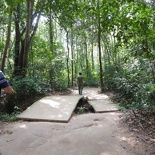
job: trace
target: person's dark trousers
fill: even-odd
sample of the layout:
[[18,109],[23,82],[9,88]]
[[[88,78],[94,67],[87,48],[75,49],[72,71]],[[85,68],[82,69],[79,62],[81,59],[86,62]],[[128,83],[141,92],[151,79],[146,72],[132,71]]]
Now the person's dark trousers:
[[79,95],[82,95],[83,85],[79,85],[78,87],[79,91]]

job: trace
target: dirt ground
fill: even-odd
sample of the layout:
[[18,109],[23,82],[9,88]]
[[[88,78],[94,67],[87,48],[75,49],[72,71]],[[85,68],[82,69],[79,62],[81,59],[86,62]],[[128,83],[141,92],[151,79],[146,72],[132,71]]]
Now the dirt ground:
[[[139,128],[135,126],[134,127],[129,124],[131,121],[126,114],[119,112],[111,112],[109,113],[92,113],[80,115],[73,115],[69,123],[43,122],[38,122],[18,121],[9,123],[5,122],[0,122],[0,155],[28,155],[26,154],[35,155],[99,155],[155,155],[155,137],[151,137],[155,131],[155,128],[151,127],[149,132],[149,129],[145,130],[139,130]],[[112,93],[98,94],[98,88],[85,88],[83,94],[85,96],[101,99],[103,96],[108,97],[112,95]],[[72,94],[77,94],[77,90],[73,90]]]

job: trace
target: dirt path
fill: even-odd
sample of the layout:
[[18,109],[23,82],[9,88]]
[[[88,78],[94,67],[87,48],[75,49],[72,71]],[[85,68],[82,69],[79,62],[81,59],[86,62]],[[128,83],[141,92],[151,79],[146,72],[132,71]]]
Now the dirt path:
[[[148,147],[137,139],[134,134],[129,131],[127,127],[123,124],[121,120],[122,114],[119,112],[113,112],[109,113],[93,113],[73,116],[69,123],[40,122],[27,122],[19,121],[12,123],[7,123],[3,129],[1,127],[0,142],[0,155],[154,155],[155,153],[149,151],[149,147]],[[105,94],[98,94],[98,88],[85,88],[83,95],[89,96],[95,98],[109,97]],[[76,95],[77,90],[72,92]]]

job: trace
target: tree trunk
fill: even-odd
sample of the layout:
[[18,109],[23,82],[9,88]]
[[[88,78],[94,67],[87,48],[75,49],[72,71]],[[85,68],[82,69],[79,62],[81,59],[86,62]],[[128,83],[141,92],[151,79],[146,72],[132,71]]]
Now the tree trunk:
[[[154,67],[155,69],[155,64],[153,63],[151,64],[153,64],[152,71],[153,82],[155,83],[155,70]],[[152,6],[155,11],[155,0],[151,1],[153,2],[152,5]],[[155,50],[155,41],[153,44],[153,50]],[[153,24],[153,29],[155,29],[155,24]],[[155,20],[155,15],[153,18],[154,22]],[[154,58],[153,61],[154,62]]]
[[97,7],[98,9],[98,15],[99,13],[98,18],[98,46],[99,56],[99,60],[100,74],[100,85],[101,91],[102,93],[104,89],[103,80],[103,75],[102,66],[102,62],[101,47],[101,28],[100,15],[100,11],[99,0],[98,1]]
[[50,44],[51,52],[54,53],[53,46],[53,40],[54,36],[53,29],[53,25],[52,12],[52,3],[50,3],[50,12],[49,19],[50,23],[49,21],[49,26],[50,40]]
[[33,1],[29,0],[27,0],[27,12],[26,27],[26,33],[24,43],[24,51],[23,55],[24,53],[23,58],[23,68],[22,68],[24,72],[24,76],[26,74],[26,70],[28,63],[28,52],[30,45],[30,35],[31,21],[32,15],[33,3],[32,5]]
[[70,79],[69,66],[69,52],[70,54],[69,47],[69,40],[68,36],[69,38],[68,34],[68,30],[66,35],[67,43],[67,66],[68,80],[68,88],[70,84]]
[[91,59],[92,63],[91,61],[92,65],[92,70],[96,69],[95,68],[94,65],[95,67],[94,62],[94,49],[93,42],[90,44],[92,44],[91,55]]
[[73,88],[74,75],[74,54],[73,49],[74,51],[73,46],[73,32],[71,35],[71,58],[72,56],[71,60],[72,59],[71,63],[72,73],[72,79],[71,84],[72,82],[72,86]]
[[86,57],[86,73],[88,78],[89,73],[89,69],[88,60],[88,52],[87,43],[87,39],[85,37],[85,45]]
[[19,75],[20,74],[20,70],[21,70],[19,62],[20,62],[20,48],[21,46],[20,45],[21,37],[19,25],[20,15],[20,5],[18,5],[17,8],[17,15],[15,17],[15,48],[14,52],[15,50],[14,63],[14,75]]
[[7,52],[9,48],[10,44],[11,29],[11,25],[12,15],[12,9],[10,6],[9,10],[10,8],[9,19],[8,24],[7,37],[5,46],[4,51],[2,62],[1,66],[1,70],[4,72],[5,63],[7,55]]
[[[41,10],[44,5],[45,1],[43,0],[38,1],[39,5],[35,4],[36,8],[37,6],[39,7],[35,9],[37,10],[36,11],[33,15],[34,10],[34,0],[28,0],[26,1],[27,7],[27,14],[26,23],[26,27],[23,27],[22,31],[20,32],[19,24],[20,25],[21,25],[20,10],[20,9],[21,6],[19,4],[17,8],[17,12],[15,15],[15,23],[16,37],[15,50],[15,54],[14,75],[16,76],[21,75],[25,76],[26,75],[26,71],[28,64],[28,52],[33,38],[36,33],[41,14]],[[40,4],[42,4],[42,8],[40,5]],[[35,23],[32,22],[35,20]],[[32,25],[33,23],[33,27]],[[25,33],[25,37],[24,35]]]

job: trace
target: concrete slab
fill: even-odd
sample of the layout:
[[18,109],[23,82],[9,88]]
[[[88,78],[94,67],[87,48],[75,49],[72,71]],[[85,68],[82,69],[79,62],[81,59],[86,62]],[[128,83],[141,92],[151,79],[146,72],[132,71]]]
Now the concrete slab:
[[43,98],[38,101],[37,101],[25,110],[24,112],[17,116],[18,119],[27,120],[31,120],[36,121],[34,120],[43,121],[52,121],[63,122],[67,122],[69,121],[72,114],[72,113],[76,107],[76,106],[79,101],[83,96],[75,95],[77,96],[66,96],[62,95],[60,96],[48,96]]
[[90,100],[88,101],[91,106],[92,104],[93,109],[94,107],[95,112],[109,112],[118,111],[118,106],[112,102],[112,101],[108,99],[103,99],[105,100]]

